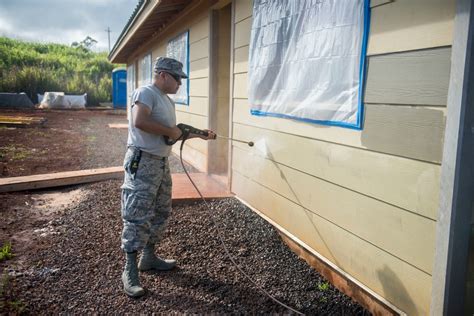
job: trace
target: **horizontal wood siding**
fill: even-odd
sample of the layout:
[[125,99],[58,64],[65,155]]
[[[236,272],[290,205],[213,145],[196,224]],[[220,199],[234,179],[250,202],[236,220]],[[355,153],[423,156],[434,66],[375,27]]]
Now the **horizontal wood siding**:
[[441,163],[446,113],[446,108],[436,107],[418,107],[409,105],[365,104],[365,114],[363,130],[359,131],[313,124],[300,123],[295,121],[269,117],[250,116],[250,106],[248,101],[245,97],[247,89],[246,74],[235,74],[234,79],[234,109],[233,116],[235,122],[253,126],[258,126],[277,131],[287,132],[295,135],[309,137],[325,141],[363,148],[372,151],[392,154],[398,156],[437,163]]
[[[235,163],[233,167],[235,171],[248,178],[253,179],[261,185],[293,202],[303,207],[310,212],[317,215],[350,232],[359,238],[383,250],[429,274],[432,272],[432,258],[434,254],[434,237],[435,222],[379,200],[363,195],[358,192],[343,187],[339,185],[305,173],[272,160],[263,158],[254,154],[251,150],[242,149],[234,149]],[[368,230],[368,223],[378,223]]]
[[[190,100],[189,105],[176,104],[177,120],[178,123],[185,123],[200,128],[208,128],[209,114],[208,82],[209,74],[209,22],[208,11],[193,12],[191,19],[188,20],[188,24],[183,24],[169,31],[166,36],[161,37],[159,41],[151,43],[151,47],[153,62],[157,57],[166,55],[166,49],[168,41],[183,32],[189,30],[190,57],[189,66],[189,86]],[[183,152],[183,159],[190,163],[199,170],[203,171],[207,171],[207,152],[208,154],[207,142],[196,140],[190,140],[186,142]],[[179,145],[173,146],[173,152],[179,155]]]
[[[310,212],[300,205],[270,190],[233,170],[232,177],[232,187],[242,199],[282,226],[313,249],[355,278],[411,315],[429,315],[428,310],[430,299],[431,276],[420,270],[356,236],[350,232],[321,217]],[[369,226],[375,226],[378,224],[370,221]]]
[[381,54],[393,52],[399,52],[452,45],[453,24],[455,12],[455,0],[398,0],[387,3],[389,1],[375,1],[371,0],[371,5],[375,6],[371,12],[370,39],[368,45],[368,55]]
[[[426,32],[435,32],[441,26],[451,25],[454,9],[452,0],[448,3],[400,0],[378,6],[371,12],[374,29],[370,34],[371,51],[375,55],[368,58],[368,71],[365,89],[364,125],[362,131],[305,123],[292,120],[250,115],[247,88],[248,57],[252,16],[252,1],[236,0],[234,17],[235,33],[233,45],[233,136],[238,139],[255,141],[254,148],[234,142],[232,149],[232,175],[231,190],[250,205],[264,214],[366,286],[411,315],[425,315],[429,313],[436,219],[439,194],[440,167],[446,116],[446,104],[451,52],[450,45],[451,35],[443,31],[425,40]],[[413,17],[405,30],[394,19]],[[387,17],[387,29],[379,18],[386,14],[394,16]],[[415,12],[415,8],[431,6],[426,12]],[[395,37],[398,42],[388,45]]]
[[365,103],[385,103],[396,104],[429,105],[446,106],[449,81],[451,48],[446,46],[445,48],[429,49],[417,51],[390,54],[378,56],[373,56],[369,58],[365,98]]
[[306,137],[300,137],[290,134],[242,124],[234,123],[234,138],[254,141],[255,146],[250,148],[244,144],[234,143],[239,148],[249,149],[249,157],[257,159],[262,157],[293,168],[304,173],[335,184],[369,197],[380,200],[419,215],[435,220],[439,193],[439,186],[440,166],[435,164],[423,162],[391,155],[382,154],[348,146],[318,140]]

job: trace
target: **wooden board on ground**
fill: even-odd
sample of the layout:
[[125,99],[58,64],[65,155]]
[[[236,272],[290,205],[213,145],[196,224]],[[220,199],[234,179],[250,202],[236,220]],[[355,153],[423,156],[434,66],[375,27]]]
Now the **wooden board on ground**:
[[35,125],[44,125],[44,123],[48,120],[42,117],[35,117],[13,116],[0,116],[0,125],[2,126],[13,127],[25,127]]
[[128,128],[128,124],[124,123],[115,123],[117,124],[111,123],[113,124],[108,124],[108,127],[111,128],[124,128],[124,129]]
[[[190,176],[205,198],[209,199],[231,197],[233,196],[224,185],[204,173],[191,173]],[[199,200],[200,196],[196,190],[192,185],[186,174],[182,173],[177,174],[172,174],[173,186],[172,196],[173,202],[177,202],[193,200]]]
[[[0,193],[48,188],[86,183],[115,179],[123,179],[123,166],[105,168],[73,171],[28,176],[14,177],[0,179]],[[234,196],[226,189],[226,187],[208,175],[203,173],[191,173],[190,175],[206,199],[222,198]],[[174,202],[177,202],[200,199],[200,196],[187,177],[183,172],[182,174],[172,174],[173,187],[172,196]]]
[[27,176],[13,177],[0,179],[0,192],[8,192],[29,190],[54,187],[85,183],[93,182],[112,179],[118,179],[123,177],[123,167],[115,167],[96,169],[62,172]]

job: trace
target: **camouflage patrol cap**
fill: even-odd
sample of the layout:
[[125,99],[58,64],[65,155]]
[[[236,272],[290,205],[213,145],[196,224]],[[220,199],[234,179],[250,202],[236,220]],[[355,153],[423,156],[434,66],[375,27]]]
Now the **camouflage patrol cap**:
[[155,72],[157,73],[161,71],[164,71],[180,77],[183,78],[188,78],[188,76],[183,72],[182,67],[183,69],[183,64],[180,62],[172,58],[164,57],[158,57],[155,62],[154,69]]

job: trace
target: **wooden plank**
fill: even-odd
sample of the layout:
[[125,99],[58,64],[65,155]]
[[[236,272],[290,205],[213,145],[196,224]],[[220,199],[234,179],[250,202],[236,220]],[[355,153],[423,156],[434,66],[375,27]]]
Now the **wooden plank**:
[[376,56],[370,57],[368,61],[368,73],[365,94],[365,102],[370,103],[401,104],[420,105],[435,105],[446,106],[449,80],[450,66],[451,48],[445,47],[433,49]]
[[0,121],[10,122],[11,121],[16,121],[35,122],[40,122],[45,120],[45,118],[41,117],[34,117],[16,116],[8,116],[0,115]]
[[206,17],[200,20],[196,23],[191,26],[190,29],[189,38],[190,44],[191,44],[198,41],[203,39],[209,36],[209,19],[207,15]]
[[[440,163],[442,158],[442,146],[444,131],[446,108],[430,107],[395,106],[376,104],[365,104],[365,120],[362,132],[338,127],[332,127],[279,118],[254,116],[250,114],[250,107],[248,101],[244,99],[235,99],[234,104],[234,122],[292,134],[350,146],[364,148],[372,151],[385,153],[431,162]],[[235,86],[239,86],[242,81],[238,81]]]
[[190,62],[190,73],[189,78],[193,79],[195,78],[199,78],[208,77],[209,75],[209,61],[208,57],[205,57],[205,58]]
[[253,1],[251,0],[239,0],[235,2],[235,12],[234,23],[237,23],[247,18],[252,16],[253,6]]
[[249,45],[250,41],[251,28],[252,24],[252,18],[247,18],[235,24],[235,33],[234,44],[234,48],[238,48],[247,45]]
[[263,129],[246,125],[234,124],[234,138],[254,141],[255,146],[251,148],[244,144],[233,142],[234,146],[238,147],[246,153],[244,157],[250,159],[263,157],[313,176],[365,195],[391,204],[432,219],[436,220],[437,216],[439,192],[440,170],[440,165],[374,152],[361,149]]
[[[122,179],[124,175],[124,171],[122,166],[115,167],[65,172],[18,177],[4,178],[0,178],[0,193],[48,188],[87,183],[115,179]],[[203,195],[206,199],[222,198],[234,196],[224,186],[206,174],[200,173],[191,173],[190,176],[196,184]],[[173,202],[187,201],[200,199],[200,196],[185,174],[172,174],[172,179],[173,185],[172,196]]]
[[234,56],[235,56],[234,63],[234,73],[241,73],[248,72],[248,67],[249,49],[249,45],[245,46],[235,49],[235,53]]
[[42,117],[33,117],[13,116],[0,116],[0,124],[1,126],[12,127],[27,127],[36,125],[40,125],[43,126],[47,121],[47,119]]
[[377,6],[371,10],[371,17],[370,34],[368,44],[368,55],[405,51],[452,45],[453,24],[455,9],[455,0],[401,0],[393,1],[388,4],[382,4],[387,1],[380,0],[376,2],[372,0],[370,6]]
[[270,218],[314,250],[370,289],[410,315],[427,315],[429,311],[429,302],[431,287],[431,276],[367,242],[326,220],[308,211],[296,204],[251,181],[237,172],[233,170],[232,183],[232,191],[249,204]]
[[204,58],[209,56],[209,38],[207,37],[191,44],[190,45],[189,51],[190,55],[190,62]]
[[29,190],[78,184],[94,182],[106,180],[123,178],[123,167],[115,167],[96,169],[63,172],[47,174],[6,178],[0,178],[0,193],[18,191]]
[[124,123],[112,123],[108,124],[109,129],[110,128],[123,129],[128,129],[128,124]]
[[435,221],[401,209],[378,200],[366,196],[277,163],[238,149],[234,149],[233,164],[233,170],[296,204],[334,224],[412,265],[431,275],[435,242]]
[[[206,174],[202,173],[190,173],[190,177],[195,183],[202,195],[207,199],[224,198],[233,196],[224,186]],[[173,184],[172,189],[172,196],[173,202],[196,200],[201,200],[201,197],[192,184],[186,174],[182,173],[178,174],[172,174],[172,180]]]
[[191,98],[191,96],[204,97],[208,97],[209,93],[209,78],[205,77],[207,78],[191,79],[189,81],[189,94]]

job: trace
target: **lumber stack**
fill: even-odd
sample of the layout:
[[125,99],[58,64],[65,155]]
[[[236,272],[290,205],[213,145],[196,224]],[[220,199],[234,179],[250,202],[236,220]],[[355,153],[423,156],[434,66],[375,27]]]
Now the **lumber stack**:
[[38,125],[43,126],[47,120],[46,118],[40,117],[35,117],[15,116],[0,116],[0,126],[15,127],[26,127],[31,126]]

